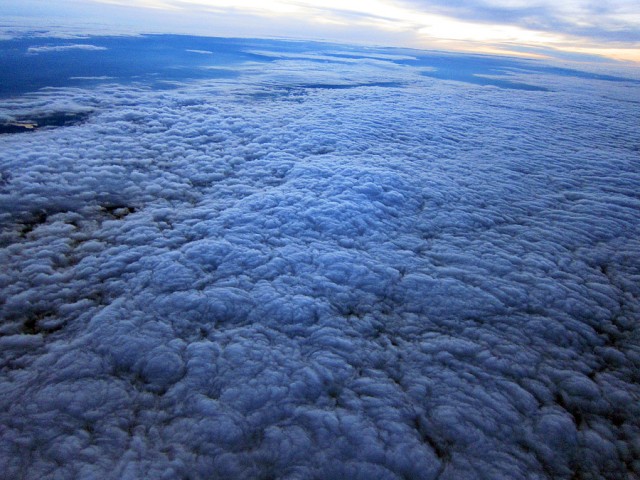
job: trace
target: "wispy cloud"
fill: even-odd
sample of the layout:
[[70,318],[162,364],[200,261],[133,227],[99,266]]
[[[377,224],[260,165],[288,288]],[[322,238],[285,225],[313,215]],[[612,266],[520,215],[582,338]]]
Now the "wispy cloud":
[[627,0],[614,0],[605,4],[576,0],[560,3],[549,0],[535,0],[529,3],[518,0],[452,0],[355,0],[348,2],[329,0],[319,3],[312,0],[274,0],[234,2],[227,0],[174,0],[152,1],[96,0],[112,4],[137,5],[158,10],[170,9],[174,12],[223,15],[231,19],[236,16],[268,17],[271,21],[278,20],[276,35],[287,35],[300,30],[292,29],[293,21],[309,25],[308,34],[317,35],[323,32],[330,38],[340,33],[343,40],[345,31],[354,29],[369,32],[369,39],[396,37],[396,42],[414,46],[480,50],[500,49],[518,53],[513,47],[527,45],[576,52],[593,53],[629,59],[640,58],[640,4]]
[[528,29],[580,36],[609,41],[640,42],[640,4],[634,1],[618,0],[597,3],[584,1],[557,2],[546,0],[536,0],[529,2],[515,0],[475,0],[469,1],[455,0],[451,1],[437,0],[403,0],[403,4],[410,8],[438,13],[465,20],[480,23],[494,22]]
[[74,44],[70,45],[46,46],[37,46],[29,47],[27,51],[28,54],[34,54],[54,52],[62,52],[72,50],[99,51],[103,51],[108,49],[106,47],[98,46],[87,44]]
[[74,76],[68,78],[71,80],[106,80],[113,79],[117,78],[115,77],[103,75],[101,76]]
[[206,50],[191,49],[187,49],[186,52],[194,53],[198,54],[207,55],[212,55],[213,53],[213,52]]

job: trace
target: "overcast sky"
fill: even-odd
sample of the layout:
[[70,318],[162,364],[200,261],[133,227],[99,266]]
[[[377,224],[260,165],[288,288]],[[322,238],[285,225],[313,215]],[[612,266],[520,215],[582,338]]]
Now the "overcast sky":
[[42,25],[51,22],[59,26],[73,26],[84,28],[91,25],[144,32],[186,33],[199,35],[288,37],[347,42],[484,52],[516,53],[520,55],[538,55],[595,54],[619,59],[640,61],[640,3],[636,0],[569,0],[561,2],[549,0],[327,0],[321,2],[303,0],[5,0],[5,19],[11,24],[24,22]]

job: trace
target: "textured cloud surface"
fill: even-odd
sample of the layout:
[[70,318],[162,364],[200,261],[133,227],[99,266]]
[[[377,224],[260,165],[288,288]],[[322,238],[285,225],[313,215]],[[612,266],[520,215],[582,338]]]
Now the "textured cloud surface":
[[638,83],[513,72],[514,81],[536,83],[540,90],[515,90],[425,77],[425,68],[373,58],[327,64],[325,51],[318,60],[284,57],[262,65],[245,64],[238,79],[185,82],[170,90],[155,90],[139,85],[52,89],[4,103],[4,118],[54,110],[93,112],[85,124],[0,136],[0,336],[0,469],[7,478],[201,478],[506,479],[637,478],[640,474],[640,197]]

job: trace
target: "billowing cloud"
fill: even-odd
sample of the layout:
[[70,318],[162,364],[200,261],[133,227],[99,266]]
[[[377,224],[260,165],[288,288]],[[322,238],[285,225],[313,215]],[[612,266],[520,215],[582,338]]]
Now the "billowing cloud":
[[0,363],[0,468],[8,478],[275,478],[434,479],[623,478],[639,474],[640,402],[638,339],[640,252],[637,83],[565,76],[552,67],[529,76],[514,69],[513,80],[539,85],[538,91],[513,90],[434,79],[419,65],[374,58],[361,62],[327,63],[327,51],[316,62],[309,56],[246,65],[240,79],[185,83],[172,90],[150,90],[143,85],[58,89],[4,103],[0,114],[8,118],[65,108],[92,113],[85,124],[0,137]]

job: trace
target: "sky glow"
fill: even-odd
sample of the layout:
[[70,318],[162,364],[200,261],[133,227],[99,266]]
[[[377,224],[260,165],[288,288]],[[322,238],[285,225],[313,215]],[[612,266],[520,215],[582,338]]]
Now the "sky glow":
[[320,2],[309,0],[89,0],[85,1],[73,0],[46,2],[42,0],[8,0],[5,10],[6,18],[18,25],[23,20],[46,22],[57,16],[57,25],[101,24],[107,28],[122,28],[141,33],[176,33],[217,36],[276,37],[310,39],[352,43],[489,53],[500,53],[522,56],[568,58],[596,55],[624,61],[640,62],[640,3],[627,0],[615,0],[597,4],[584,1],[552,2],[547,0],[524,2],[517,0],[480,0],[446,2],[442,0],[331,0]]
[[[208,17],[214,30],[220,20],[244,35],[250,35],[253,28],[257,34],[273,36],[319,38],[329,40],[387,44],[424,48],[436,48],[471,51],[513,53],[520,55],[547,56],[564,52],[604,56],[621,60],[640,61],[640,5],[635,2],[620,0],[607,2],[596,7],[583,1],[553,2],[542,0],[527,2],[508,0],[465,2],[376,0],[370,1],[358,0],[346,1],[330,0],[319,3],[311,0],[264,0],[260,1],[202,0],[98,0],[104,4],[135,7],[153,10],[152,16],[170,12],[177,15],[202,19]],[[257,30],[250,20],[262,23]]]

